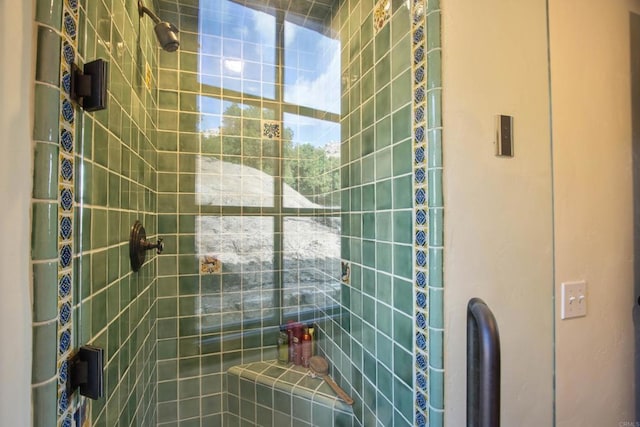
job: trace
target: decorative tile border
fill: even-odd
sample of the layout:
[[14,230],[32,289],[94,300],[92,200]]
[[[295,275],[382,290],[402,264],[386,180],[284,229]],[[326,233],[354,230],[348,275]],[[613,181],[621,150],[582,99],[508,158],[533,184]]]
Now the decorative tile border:
[[390,0],[379,0],[374,7],[373,14],[373,18],[374,34],[381,30],[389,21],[391,17],[391,4]]
[[200,257],[200,267],[199,271],[201,275],[217,274],[222,272],[222,262],[217,255],[205,255]]
[[412,0],[411,10],[413,95],[414,213],[414,235],[415,347],[415,378],[414,425],[419,426],[442,426],[444,405],[443,381],[444,373],[442,362],[443,346],[442,292],[443,246],[442,238],[443,212],[442,196],[441,103],[441,77],[440,6],[438,0]]
[[72,292],[73,274],[72,267],[74,214],[73,210],[74,190],[74,156],[75,118],[76,112],[69,95],[70,91],[71,64],[75,61],[77,48],[78,4],[77,0],[65,0],[63,5],[62,24],[63,41],[61,51],[60,87],[62,88],[60,99],[60,137],[58,189],[58,292],[57,359],[58,386],[57,401],[58,426],[72,427],[72,406],[66,390],[68,374],[68,360],[73,348],[72,309]]
[[414,200],[414,260],[415,322],[415,379],[414,422],[416,426],[424,426],[428,424],[428,351],[428,329],[427,325],[428,313],[427,283],[428,277],[428,210],[426,193],[427,189],[426,158],[427,145],[426,136],[426,93],[425,70],[426,66],[425,43],[425,20],[424,0],[413,0],[411,10],[412,52],[413,102],[413,130],[414,178],[413,182]]
[[281,136],[281,125],[279,121],[267,120],[262,120],[262,135],[270,139],[279,139]]

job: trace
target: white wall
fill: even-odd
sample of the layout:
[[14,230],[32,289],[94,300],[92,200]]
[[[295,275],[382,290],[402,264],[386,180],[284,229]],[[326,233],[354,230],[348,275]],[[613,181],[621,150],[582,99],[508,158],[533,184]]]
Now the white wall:
[[0,266],[0,424],[8,426],[31,426],[30,391],[31,369],[31,317],[29,261],[30,253],[30,197],[32,177],[31,170],[31,137],[33,77],[32,67],[33,37],[33,7],[31,1],[18,2],[0,0],[0,151],[0,194],[2,198],[2,219],[0,223],[0,234],[2,241]]
[[549,7],[554,161],[556,292],[559,296],[560,282],[586,278],[588,285],[588,314],[586,318],[556,321],[557,391],[557,426],[618,426],[622,422],[635,420],[633,405],[633,342],[632,309],[634,305],[633,288],[633,209],[632,205],[629,16],[631,6],[640,13],[640,2],[623,0],[552,0]]
[[[465,425],[466,391],[466,305],[469,299],[476,296],[485,300],[497,317],[502,341],[502,426],[551,426],[553,421],[553,320],[552,197],[548,84],[546,8],[545,0],[464,2],[443,1],[443,83],[445,236],[445,425],[455,427]],[[515,157],[510,159],[498,158],[494,155],[495,118],[497,114],[514,115]]]

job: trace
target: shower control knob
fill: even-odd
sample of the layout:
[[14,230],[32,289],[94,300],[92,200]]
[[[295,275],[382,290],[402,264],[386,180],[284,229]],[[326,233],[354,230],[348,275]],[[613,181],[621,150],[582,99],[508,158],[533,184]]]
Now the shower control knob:
[[129,243],[129,247],[131,266],[133,271],[138,271],[146,259],[146,251],[156,249],[158,254],[161,254],[164,250],[164,243],[162,238],[158,238],[157,242],[153,243],[147,240],[145,229],[139,221],[135,221],[133,227],[132,225]]

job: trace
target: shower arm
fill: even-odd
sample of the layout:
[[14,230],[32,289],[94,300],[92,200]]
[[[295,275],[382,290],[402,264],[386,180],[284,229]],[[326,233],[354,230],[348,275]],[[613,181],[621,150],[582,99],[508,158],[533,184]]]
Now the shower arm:
[[159,24],[161,22],[160,18],[156,15],[149,9],[145,6],[141,0],[139,0],[138,3],[138,7],[140,16],[142,16],[146,14],[153,20],[155,24]]

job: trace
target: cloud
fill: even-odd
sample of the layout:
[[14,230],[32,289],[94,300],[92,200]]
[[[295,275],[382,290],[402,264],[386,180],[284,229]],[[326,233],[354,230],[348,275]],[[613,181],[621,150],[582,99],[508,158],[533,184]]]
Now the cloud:
[[260,34],[259,40],[263,40],[268,41],[275,46],[275,16],[269,14],[264,12],[256,11],[250,11],[253,20],[253,26],[251,29],[247,28],[247,30]]
[[306,106],[335,113],[340,113],[340,53],[339,42],[336,41],[330,49],[324,49],[325,55],[320,56],[315,66],[320,67],[324,59],[328,59],[327,64],[323,72],[311,79],[301,76],[293,84],[285,87],[285,101],[295,104]]

